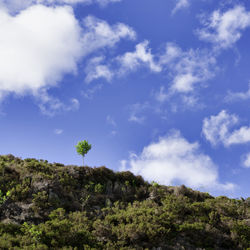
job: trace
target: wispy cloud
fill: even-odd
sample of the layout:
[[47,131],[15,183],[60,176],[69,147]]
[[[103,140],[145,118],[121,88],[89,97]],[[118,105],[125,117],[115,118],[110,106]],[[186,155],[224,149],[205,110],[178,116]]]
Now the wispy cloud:
[[122,161],[121,170],[128,170],[134,173],[134,174],[143,176],[147,181],[156,181],[161,184],[168,185],[181,184],[188,185],[189,187],[207,190],[224,190],[228,191],[234,189],[235,185],[231,183],[227,183],[223,184],[219,182],[218,172],[217,167],[210,157],[201,152],[199,144],[197,142],[193,143],[188,142],[177,130],[168,135],[160,138],[157,142],[154,142],[145,147],[139,155],[132,153],[128,161]]
[[221,143],[226,147],[230,146],[234,144],[240,144],[249,143],[250,141],[250,126],[243,126],[238,129],[233,129],[233,127],[239,123],[239,117],[234,114],[229,114],[226,110],[222,110],[218,115],[209,117],[210,118],[205,118],[203,121],[203,125],[202,132],[206,139],[214,146]]
[[158,92],[157,90],[154,94],[155,99],[159,102],[162,103],[169,99],[170,95],[167,91],[165,87],[166,86],[161,86]]
[[123,0],[1,0],[0,5],[0,7],[7,9],[10,12],[17,12],[25,9],[33,5],[42,4],[48,6],[52,6],[65,4],[69,5],[84,4],[88,5],[91,4],[98,4],[102,7],[104,7],[111,3],[120,2]]
[[250,99],[250,85],[249,83],[248,90],[245,92],[231,92],[230,90],[225,98],[225,100],[226,102],[241,101]]
[[114,25],[110,25],[105,21],[92,16],[87,16],[83,21],[83,29],[84,31],[81,43],[83,44],[85,53],[88,54],[99,49],[107,47],[112,47],[122,39],[134,40],[136,38],[136,34],[134,30],[130,27],[122,23],[119,23]]
[[144,114],[143,113],[150,108],[149,104],[147,102],[145,103],[136,103],[131,105],[130,104],[128,108],[130,112],[129,119],[127,119],[131,122],[140,123],[138,124],[143,124],[146,118]]
[[111,136],[116,136],[118,132],[117,129],[117,124],[114,118],[110,115],[109,114],[106,118],[106,122],[110,127],[111,125],[112,129],[110,133]]
[[213,43],[218,49],[225,49],[233,46],[233,44],[239,40],[241,36],[243,31],[250,26],[250,12],[246,10],[244,6],[240,5],[237,5],[232,8],[225,11],[216,10],[209,16],[207,20],[203,21],[204,27],[196,31],[200,39],[206,41]]
[[207,50],[201,49],[203,50],[198,49],[196,50],[190,49],[184,52],[180,47],[173,43],[167,43],[166,46],[165,52],[159,57],[158,62],[162,69],[162,73],[163,72],[169,75],[170,83],[168,87],[162,85],[159,90],[154,92],[155,99],[163,105],[166,101],[169,103],[173,112],[177,111],[177,108],[186,109],[200,109],[205,107],[200,101],[199,94],[199,89],[203,88],[208,86],[208,80],[212,79],[215,75],[217,70],[216,61],[216,57],[213,52]]
[[[137,44],[134,51],[125,53],[112,59],[112,61],[108,62],[104,62],[104,57],[96,57],[90,60],[89,65],[85,68],[86,78],[86,82],[90,82],[99,78],[104,78],[108,81],[110,81],[115,77],[120,77],[126,75],[127,73],[134,72],[138,70],[143,67],[148,69],[152,72],[159,73],[161,72],[161,67],[155,60],[155,56],[151,53],[151,49],[149,47],[149,41],[144,41],[144,42]],[[133,38],[133,36],[130,37]]]
[[172,11],[172,15],[173,15],[178,11],[185,8],[189,7],[190,3],[189,1],[191,0],[176,0],[176,4],[173,10]]
[[102,89],[103,85],[104,84],[98,84],[92,87],[82,91],[81,93],[83,97],[90,100],[93,99],[94,94],[98,91]]
[[113,117],[109,115],[106,117],[106,122],[110,125],[114,127],[118,126],[117,125]]
[[76,111],[79,109],[80,105],[78,99],[74,98],[71,99],[68,104],[66,104],[61,101],[57,98],[49,95],[46,90],[42,90],[44,91],[39,91],[38,95],[36,96],[35,97],[42,114],[49,116],[51,116],[51,117],[59,113],[63,112]]
[[250,153],[249,153],[243,156],[243,167],[248,168],[250,168]]
[[166,100],[174,94],[179,93],[184,95],[183,100],[185,99],[187,104],[191,104],[196,99],[191,93],[195,91],[198,87],[204,86],[206,82],[214,76],[216,71],[216,58],[213,53],[206,50],[194,50],[192,49],[184,51],[174,43],[167,43],[165,51],[160,55],[152,53],[148,41],[145,41],[136,45],[135,51],[125,53],[115,58],[112,65],[102,63],[103,58],[97,58],[88,68],[87,81],[89,81],[100,78],[105,78],[109,81],[114,77],[120,77],[127,73],[136,71],[140,68],[144,67],[155,73],[163,73],[168,74],[171,79],[171,85],[166,94],[165,88],[160,90],[157,98],[162,102]]
[[121,66],[120,70],[121,72],[134,71],[138,69],[139,67],[144,66],[148,67],[152,72],[161,72],[161,68],[159,64],[156,63],[154,59],[154,55],[151,53],[151,49],[148,47],[149,43],[148,41],[144,41],[144,42],[137,44],[134,52],[128,52],[123,55],[118,57],[117,59],[119,62]]
[[61,129],[55,129],[54,132],[56,135],[61,135],[63,132],[63,130]]
[[175,44],[171,43],[167,43],[165,53],[161,56],[160,60],[160,64],[164,67],[166,71],[169,70],[171,75],[173,79],[171,89],[171,91],[176,92],[188,93],[194,90],[196,85],[203,83],[214,76],[214,70],[216,63],[216,59],[214,55],[208,51],[199,49],[195,50],[191,49],[187,51],[184,51]]
[[104,57],[100,56],[99,57],[95,57],[90,60],[89,61],[85,69],[86,78],[85,79],[86,82],[89,83],[94,80],[96,79],[103,78],[107,80],[107,81],[111,81],[111,78],[112,80],[114,74],[109,68],[107,65],[101,63],[104,61]]

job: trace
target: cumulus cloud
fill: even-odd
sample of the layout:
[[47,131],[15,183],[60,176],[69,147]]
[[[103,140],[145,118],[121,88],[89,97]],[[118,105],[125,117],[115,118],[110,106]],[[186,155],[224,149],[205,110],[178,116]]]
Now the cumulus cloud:
[[159,138],[159,141],[150,144],[143,149],[142,153],[138,155],[134,154],[130,157],[129,161],[122,161],[122,166],[121,170],[128,170],[137,175],[140,175],[149,181],[155,181],[161,184],[168,185],[183,184],[193,188],[199,189],[200,188],[207,190],[219,189],[230,190],[234,189],[234,184],[228,183],[223,184],[218,181],[218,172],[217,167],[210,157],[201,152],[199,144],[197,142],[193,143],[188,142],[185,138],[182,137],[178,131],[174,131],[170,135]]
[[[84,35],[83,40],[84,51],[88,53],[92,52],[98,49],[105,47],[112,47],[122,39],[126,39],[135,40],[136,34],[134,30],[125,24],[119,23],[115,25],[111,26],[105,21],[96,18],[92,16],[89,16],[84,19],[84,26],[87,31]],[[103,78],[109,81],[112,79],[115,74],[109,67],[109,66],[104,63],[104,59],[103,55],[98,57],[95,57],[91,59],[85,69],[86,76],[85,81],[89,83],[94,80],[101,78]]]
[[[196,49],[197,50],[190,49],[186,51],[182,50],[180,47],[173,43],[167,43],[164,52],[160,54],[156,54],[152,53],[148,40],[138,44],[137,43],[135,50],[130,52],[127,52],[110,60],[105,61],[103,57],[94,57],[85,70],[86,76],[86,82],[90,82],[102,78],[106,79],[109,82],[115,78],[120,77],[143,68],[145,68],[156,74],[166,74],[170,79],[170,87],[162,86],[160,89],[155,95],[156,100],[162,104],[167,101],[171,102],[171,106],[175,106],[177,96],[178,100],[178,106],[185,108],[202,108],[205,106],[203,105],[196,106],[199,101],[197,93],[199,88],[207,87],[207,81],[214,77],[218,69],[216,65],[216,56],[212,51]],[[130,121],[137,121],[142,123],[145,117],[131,116]]]
[[144,65],[145,66],[149,68],[152,72],[161,72],[161,67],[156,63],[154,59],[154,55],[151,53],[151,49],[148,47],[149,43],[148,41],[144,41],[144,42],[137,44],[134,52],[128,52],[123,55],[118,57],[117,59],[121,65],[121,72],[133,71]]
[[190,3],[189,4],[189,0],[176,0],[176,4],[173,10],[172,9],[172,14],[174,14],[181,9],[189,7]]
[[216,145],[220,143],[227,147],[232,145],[235,144],[242,144],[250,142],[250,127],[245,126],[241,127],[238,129],[233,130],[233,128],[238,122],[239,124],[239,119],[237,115],[227,113],[227,111],[223,110],[218,114],[219,115],[208,117],[210,118],[205,118],[203,121],[203,125],[202,132],[205,137],[212,145]]
[[[113,59],[113,61],[109,63],[104,63],[104,57],[96,57],[91,60],[89,64],[85,69],[86,77],[86,82],[90,82],[99,78],[104,78],[108,81],[111,81],[115,77],[119,77],[127,73],[135,71],[142,67],[146,67],[152,71],[157,73],[161,72],[161,66],[155,61],[154,56],[151,52],[151,50],[148,45],[150,44],[147,40],[143,42],[136,45],[135,51],[131,52],[128,52]],[[125,32],[131,39],[135,38],[135,34],[131,29],[130,32]],[[109,35],[108,37],[113,37]],[[102,30],[104,29],[99,29]]]
[[[34,5],[14,16],[1,9],[0,10],[0,80],[0,95],[1,99],[12,93],[18,95],[32,95],[41,100],[39,105],[43,113],[47,113],[45,110],[56,110],[58,106],[65,110],[70,110],[75,108],[67,108],[57,99],[48,96],[47,92],[49,88],[56,86],[65,74],[73,74],[77,73],[77,66],[80,60],[85,56],[99,49],[113,46],[123,38],[134,39],[135,33],[131,28],[121,23],[111,26],[106,22],[91,16],[86,17],[83,21],[81,25],[74,15],[72,8],[67,6],[53,7],[48,7],[41,5]],[[55,113],[50,111],[48,113]]]
[[88,53],[92,52],[98,49],[105,47],[112,47],[122,39],[128,39],[133,40],[136,38],[136,34],[134,30],[130,27],[122,23],[120,23],[113,25],[109,25],[106,21],[98,19],[92,16],[87,16],[83,21],[83,27],[84,35],[82,41],[82,42],[84,46],[84,51]]
[[[160,56],[152,53],[148,41],[145,41],[136,45],[135,51],[127,52],[113,60],[113,64],[107,63],[106,64],[102,62],[103,58],[95,58],[93,62],[87,69],[87,75],[86,80],[89,82],[95,79],[102,77],[109,81],[116,76],[121,76],[127,73],[135,71],[142,67],[148,68],[151,72],[158,73],[167,72],[172,80],[171,86],[167,95],[164,94],[162,89],[159,94],[159,101],[167,100],[173,93],[189,94],[195,91],[196,88],[203,84],[214,76],[216,69],[216,57],[211,53],[205,50],[195,50],[191,49],[187,51],[184,51],[174,43],[167,43],[165,51]],[[190,95],[183,98],[188,101],[196,99]]]
[[214,68],[216,63],[216,59],[212,53],[211,55],[208,51],[196,50],[191,49],[187,51],[183,51],[175,44],[171,43],[167,43],[165,53],[161,56],[160,61],[160,65],[166,69],[164,70],[170,70],[171,74],[173,78],[172,84],[171,91],[175,92],[186,93],[194,91],[196,85],[200,84],[206,81],[214,76]]
[[227,137],[229,132],[229,128],[233,126],[238,123],[238,118],[237,116],[228,114],[226,110],[222,110],[218,115],[209,117],[210,118],[205,118],[203,121],[203,125],[202,132],[207,140],[213,145],[215,145],[221,142],[225,143],[226,144]]
[[13,92],[17,94],[23,94],[27,92],[36,93],[39,89],[56,85],[61,78],[63,74],[76,72],[78,59],[82,56],[81,29],[77,21],[74,17],[72,9],[67,7],[50,8],[40,5],[29,8],[16,16],[12,16],[0,9],[0,49],[1,53],[0,60],[0,92]]
[[250,127],[244,126],[236,130],[232,131],[232,132],[228,138],[227,137],[226,143],[225,145],[229,146],[233,144],[242,144],[250,142]]
[[210,16],[204,23],[205,27],[197,31],[198,36],[202,40],[210,42],[214,44],[219,48],[223,48],[223,49],[231,47],[236,42],[240,39],[243,30],[244,30],[250,26],[250,12],[246,10],[244,6],[236,5],[236,6],[224,12],[222,12],[219,10],[214,11]]

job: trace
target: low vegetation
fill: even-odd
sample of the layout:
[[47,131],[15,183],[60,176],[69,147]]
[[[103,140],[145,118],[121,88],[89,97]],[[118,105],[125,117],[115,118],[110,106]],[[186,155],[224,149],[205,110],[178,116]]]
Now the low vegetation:
[[213,197],[207,193],[198,192],[184,186],[175,187],[158,185],[157,183],[149,183],[129,172],[114,172],[104,167],[95,168],[71,166],[67,166],[57,163],[52,164],[42,160],[17,158],[11,155],[0,156],[0,249],[119,249],[239,249],[250,249],[250,199],[230,199],[224,196]]

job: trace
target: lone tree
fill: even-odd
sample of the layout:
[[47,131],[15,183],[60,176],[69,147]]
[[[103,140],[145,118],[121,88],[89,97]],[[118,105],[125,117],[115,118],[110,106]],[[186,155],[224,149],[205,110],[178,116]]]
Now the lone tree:
[[88,152],[91,148],[91,144],[88,144],[88,141],[84,140],[84,141],[77,142],[79,143],[75,146],[76,148],[76,150],[78,154],[82,155],[83,159],[83,166],[84,164],[84,157]]

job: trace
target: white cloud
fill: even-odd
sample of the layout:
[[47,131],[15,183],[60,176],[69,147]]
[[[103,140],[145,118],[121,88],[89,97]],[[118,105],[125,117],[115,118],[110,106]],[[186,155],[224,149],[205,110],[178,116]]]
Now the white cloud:
[[205,118],[203,121],[203,125],[202,132],[207,140],[213,145],[215,145],[221,142],[225,143],[226,144],[227,137],[229,133],[229,128],[233,126],[238,123],[238,118],[237,116],[228,114],[227,111],[223,110],[216,116],[212,116],[209,118]]
[[145,111],[146,110],[150,108],[148,103],[136,103],[129,106],[130,113],[129,120],[131,122],[135,122],[141,124],[145,121],[146,117],[143,114]]
[[210,157],[202,153],[197,142],[191,143],[181,136],[180,133],[176,131],[167,136],[159,138],[159,141],[150,144],[144,148],[141,154],[137,155],[135,154],[131,155],[129,161],[122,161],[122,170],[128,170],[132,172],[136,175],[140,175],[149,181],[155,181],[161,184],[168,185],[173,185],[177,183],[186,185],[193,188],[201,188],[207,190],[214,190],[219,189],[230,190],[234,188],[234,184],[231,183],[221,184],[218,179],[218,171],[216,166],[213,162]]
[[72,103],[71,108],[72,109],[76,110],[79,109],[80,105],[79,101],[77,100],[79,99],[73,98],[71,100],[71,105]]
[[84,50],[88,53],[92,52],[98,49],[106,47],[112,47],[122,39],[128,39],[133,40],[136,38],[136,34],[134,30],[128,26],[122,23],[119,23],[111,26],[105,21],[96,18],[92,16],[87,16],[83,21],[84,28],[83,26],[84,35],[82,41],[84,45]]
[[13,92],[17,94],[24,94],[28,92],[34,94],[42,88],[53,86],[61,79],[63,74],[76,72],[77,67],[77,63],[83,53],[81,39],[81,29],[70,7],[64,7],[50,8],[39,5],[30,8],[13,17],[0,9],[0,92]]
[[174,78],[174,83],[173,88],[175,91],[182,92],[189,92],[193,90],[193,85],[199,81],[199,78],[190,73],[185,73],[187,74],[182,74],[176,75],[175,80]]
[[170,70],[170,73],[173,79],[171,89],[172,92],[186,93],[194,91],[196,85],[203,83],[214,76],[213,72],[216,68],[215,66],[216,62],[216,58],[211,54],[207,51],[203,50],[195,50],[191,49],[187,51],[183,51],[176,45],[172,43],[167,43],[165,53],[161,56],[160,61],[160,65],[166,69],[164,70]]
[[237,101],[240,100],[238,101],[242,100],[246,100],[250,99],[250,85],[249,83],[248,90],[245,92],[239,92],[233,93],[235,92],[229,92],[226,97],[225,100],[227,102]]
[[97,3],[102,6],[105,6],[110,3],[120,2],[123,0],[96,0]]
[[174,14],[181,9],[189,7],[190,3],[189,4],[189,0],[176,0],[177,2],[173,10],[172,9],[172,14]]
[[[89,64],[86,68],[85,71],[87,75],[85,79],[88,83],[99,78],[104,78],[108,81],[111,81],[114,77],[118,77],[123,75],[127,73],[135,71],[144,66],[148,68],[153,72],[157,73],[161,72],[161,66],[155,61],[154,56],[151,52],[151,50],[148,46],[149,42],[145,41],[136,45],[135,51],[131,52],[128,52],[113,59],[112,63],[107,64],[103,63],[104,59],[103,57],[96,57],[91,60]],[[132,29],[131,32],[126,32],[130,39],[135,38],[135,34]],[[112,37],[110,34],[106,37]],[[117,34],[117,32],[114,33]]]
[[242,144],[250,142],[250,127],[247,127],[245,126],[238,129],[239,130],[234,130],[226,140],[225,143],[228,147],[229,146],[233,144]]
[[[151,72],[158,73],[167,72],[172,80],[171,86],[167,95],[163,95],[162,89],[158,96],[162,101],[168,99],[172,94],[179,93],[189,96],[184,96],[183,100],[193,101],[195,98],[192,94],[201,84],[205,85],[206,81],[212,78],[217,70],[216,65],[216,58],[213,53],[206,50],[195,50],[191,49],[187,51],[183,51],[180,47],[172,43],[167,43],[165,52],[162,55],[152,54],[148,41],[145,41],[136,45],[135,51],[128,52],[115,58],[111,63],[103,63],[103,58],[99,57],[93,59],[93,61],[86,70],[87,75],[86,80],[88,82],[101,77],[109,81],[117,76],[120,77],[127,73],[135,71],[142,67],[148,68]],[[190,101],[185,104],[191,103]]]
[[109,114],[106,118],[106,123],[112,127],[113,127],[113,128],[110,133],[111,136],[113,136],[117,135],[118,131],[115,129],[117,126],[115,119],[110,115]]
[[166,91],[165,87],[163,86],[161,86],[158,92],[154,93],[154,95],[157,101],[161,103],[165,102],[169,97],[169,95]]
[[102,63],[104,59],[104,58],[100,56],[101,57],[95,57],[91,59],[85,69],[86,76],[85,81],[88,83],[96,79],[103,78],[107,80],[107,81],[111,81],[111,78],[112,80],[114,74],[109,68],[107,65],[103,64]]
[[72,98],[69,103],[70,104],[66,104],[62,102],[57,98],[50,96],[46,91],[42,90],[41,89],[38,96],[36,96],[36,101],[42,113],[43,114],[49,116],[53,116],[58,113],[63,112],[75,111],[79,109],[80,105],[79,101],[75,98]]
[[5,9],[7,12],[14,13],[16,12],[27,8],[33,4],[34,4],[35,1],[31,0],[0,0],[0,9]]
[[88,4],[97,3],[102,6],[105,6],[111,3],[120,2],[123,0],[36,0],[36,2],[43,2],[51,4],[52,3],[71,4],[84,3]]
[[200,39],[210,42],[214,44],[219,48],[228,48],[232,46],[236,42],[240,39],[243,30],[250,26],[250,12],[246,11],[245,7],[240,5],[236,5],[235,7],[224,12],[217,10],[212,13],[208,20],[204,23],[205,27],[197,31]]
[[81,93],[84,98],[91,100],[96,92],[102,89],[103,85],[104,84],[98,84],[94,86],[90,88],[89,88]]
[[242,144],[250,142],[250,127],[248,127],[244,126],[238,129],[232,130],[233,126],[234,126],[239,122],[239,118],[236,115],[232,114],[232,115],[227,113],[227,111],[223,110],[216,116],[212,116],[203,120],[203,125],[202,132],[207,140],[213,145],[216,145],[220,143],[225,144],[223,145],[227,147],[230,146],[234,144]]
[[243,166],[247,168],[250,168],[250,153],[246,154],[244,157]]
[[144,42],[137,44],[134,52],[128,52],[123,55],[118,57],[117,59],[121,65],[121,67],[120,71],[122,72],[133,71],[137,70],[140,66],[146,66],[153,72],[161,72],[161,68],[154,60],[154,56],[151,52],[151,49],[147,47],[149,43],[148,41],[144,41]]
[[61,129],[55,129],[54,132],[56,135],[59,135],[63,133],[63,130]]
[[[162,86],[158,92],[154,93],[156,100],[162,104],[166,101],[173,101],[170,106],[175,106],[176,94],[178,94],[178,107],[181,103],[182,108],[202,108],[205,106],[201,104],[197,105],[199,99],[197,93],[197,89],[207,86],[207,81],[213,77],[218,69],[216,66],[216,56],[212,51],[195,49],[184,51],[174,43],[167,43],[164,53],[158,54],[153,54],[150,49],[148,40],[144,42],[137,44],[135,50],[131,52],[127,52],[109,61],[105,62],[103,57],[94,57],[84,71],[87,73],[86,80],[88,82],[101,78],[111,81],[116,77],[120,77],[144,67],[148,68],[151,72],[156,73],[167,74],[171,80],[170,86],[169,88]],[[132,114],[128,120],[143,123],[145,117]]]
[[103,7],[109,4],[109,3],[113,3],[123,1],[121,0],[0,0],[0,8],[4,8],[10,12],[10,13],[14,13],[25,9],[33,5],[41,4],[49,6],[62,5],[66,4],[69,5],[73,5],[82,3],[83,4],[92,4],[96,3]]
[[[121,23],[111,26],[106,22],[91,16],[86,17],[83,21],[81,26],[75,17],[72,8],[67,6],[55,7],[48,7],[41,5],[34,5],[16,15],[12,16],[2,9],[0,9],[0,93],[1,99],[12,93],[18,95],[33,95],[40,101],[39,105],[43,113],[48,113],[52,114],[57,109],[70,110],[76,108],[68,108],[57,99],[48,96],[47,92],[49,88],[56,86],[65,74],[69,73],[73,74],[77,73],[77,67],[80,60],[85,56],[99,49],[113,46],[123,38],[134,39],[135,33],[131,28]],[[73,102],[70,106],[77,106]]]
[[112,126],[115,127],[116,127],[116,123],[114,119],[114,118],[109,115],[106,117],[106,119],[107,123]]

